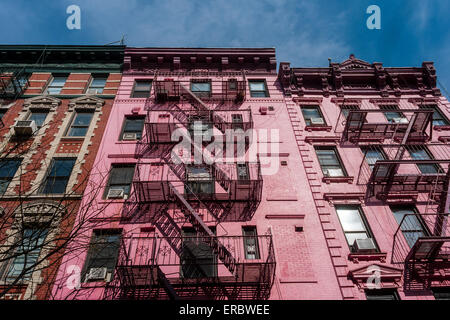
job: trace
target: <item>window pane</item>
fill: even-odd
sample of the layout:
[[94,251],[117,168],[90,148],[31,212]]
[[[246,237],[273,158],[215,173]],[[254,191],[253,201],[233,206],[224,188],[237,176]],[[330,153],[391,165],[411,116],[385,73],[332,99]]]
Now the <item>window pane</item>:
[[87,132],[87,128],[85,127],[75,127],[70,129],[68,136],[81,137],[85,136]]
[[352,231],[362,231],[366,232],[366,230],[362,220],[358,209],[344,209],[340,208],[342,209],[337,209],[337,212],[343,228],[345,232]]
[[43,112],[32,112],[29,117],[28,120],[34,120],[38,128],[42,127],[43,124],[48,114],[49,113]]
[[144,124],[144,119],[140,119],[136,118],[137,119],[126,119],[124,130],[124,132],[142,132],[142,131]]
[[110,179],[110,184],[115,184],[122,185],[131,183],[133,178],[134,172],[134,167],[113,167],[111,172]]
[[339,160],[338,159],[334,150],[318,150],[316,151],[319,159],[320,164],[324,166],[332,165],[333,166],[340,166]]
[[19,166],[20,166],[21,160],[1,160],[0,163],[0,178],[12,178],[15,174]]
[[252,81],[252,82],[249,83],[251,92],[252,91],[265,91],[265,83],[263,81],[257,82]]
[[75,163],[75,159],[57,159],[59,160],[54,160],[45,181],[45,184],[43,188],[43,193],[55,193],[57,194],[64,193],[72,170]]
[[321,116],[317,108],[302,108],[302,112],[305,118],[309,119],[314,118],[321,118]]
[[151,87],[151,81],[136,81],[134,89],[136,91],[150,91]]
[[201,92],[206,92],[210,91],[210,84],[209,82],[206,82],[202,83],[191,83],[191,91],[196,92],[200,91]]
[[77,113],[77,114],[73,122],[73,125],[80,126],[89,126],[93,114],[91,113]]

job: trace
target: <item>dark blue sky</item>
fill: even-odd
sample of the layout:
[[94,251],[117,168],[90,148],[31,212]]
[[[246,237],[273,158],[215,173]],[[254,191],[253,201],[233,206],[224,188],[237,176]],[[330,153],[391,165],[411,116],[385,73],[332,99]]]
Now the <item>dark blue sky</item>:
[[[371,62],[378,61],[387,66],[420,66],[423,61],[435,61],[439,80],[450,91],[450,21],[450,1],[446,0],[259,0],[163,0],[156,1],[132,0],[72,0],[50,1],[0,0],[0,44],[105,44],[119,40],[125,34],[125,43],[130,46],[230,47],[276,47],[278,61],[290,61],[293,66],[328,66],[328,57],[335,61],[343,61],[353,52],[358,58]],[[81,30],[68,30],[66,26],[66,7],[76,3],[81,9]],[[366,8],[373,3],[381,8],[381,30],[369,30],[366,26]]]

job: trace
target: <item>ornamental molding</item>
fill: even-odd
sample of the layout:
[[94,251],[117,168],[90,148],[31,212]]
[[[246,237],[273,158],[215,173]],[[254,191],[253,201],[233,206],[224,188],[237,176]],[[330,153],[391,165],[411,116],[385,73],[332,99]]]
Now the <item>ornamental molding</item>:
[[[358,287],[362,291],[368,289],[373,289],[372,286],[378,284],[379,288],[398,288],[402,285],[400,283],[402,276],[403,271],[400,269],[379,264],[372,264],[351,270],[348,272],[348,276]],[[375,282],[371,280],[376,280],[380,280]]]
[[374,99],[370,99],[369,102],[376,105],[386,105],[395,104],[399,104],[400,100],[401,99],[395,98],[372,98]]
[[324,97],[296,97],[292,99],[295,103],[302,105],[313,105],[322,104],[323,98]]
[[14,227],[18,229],[22,228],[24,224],[47,224],[51,227],[57,228],[60,220],[66,213],[66,208],[58,202],[53,201],[49,200],[45,200],[41,201],[35,201],[28,203],[23,204],[18,206],[15,210],[15,220]]
[[39,96],[27,99],[24,102],[24,109],[27,110],[31,108],[42,109],[46,109],[49,111],[55,111],[57,106],[61,105],[61,100],[57,98],[50,96],[46,95],[42,95],[40,96]]
[[412,98],[408,99],[408,102],[411,103],[418,105],[425,104],[438,104],[440,99],[438,98],[440,97],[430,97],[428,98]]
[[356,105],[360,106],[362,103],[362,99],[350,98],[352,99],[342,98],[333,98],[332,97],[331,102],[340,106],[351,105]]
[[102,99],[98,97],[91,95],[88,95],[84,96],[78,97],[69,101],[69,111],[74,111],[75,109],[80,110],[85,110],[100,111],[102,106],[105,104],[105,100]]

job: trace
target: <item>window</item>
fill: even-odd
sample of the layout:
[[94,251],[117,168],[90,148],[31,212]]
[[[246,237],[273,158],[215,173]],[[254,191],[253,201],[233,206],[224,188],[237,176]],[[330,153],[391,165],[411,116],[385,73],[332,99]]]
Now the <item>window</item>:
[[6,191],[15,174],[21,163],[21,160],[13,159],[15,160],[6,160],[6,159],[0,161],[0,195],[4,194]]
[[[406,148],[410,154],[411,158],[415,160],[432,160],[434,159],[432,155],[429,151],[425,146],[407,146]],[[421,172],[421,173],[426,174],[433,174],[442,173],[444,172],[441,167],[437,164],[418,164],[417,166]]]
[[301,108],[304,119],[307,126],[321,126],[326,125],[326,123],[324,119],[320,110],[319,106],[302,106]]
[[8,110],[8,109],[3,108],[1,109],[0,110],[0,120],[1,120]]
[[29,114],[28,119],[29,120],[34,120],[38,129],[40,129],[44,123],[46,118],[48,114],[48,112],[44,111],[34,110]]
[[408,245],[412,248],[418,238],[426,236],[428,232],[420,216],[417,212],[415,206],[407,205],[394,205],[390,207],[397,222],[398,223]]
[[22,230],[21,243],[17,245],[16,252],[14,252],[14,257],[11,264],[7,266],[6,272],[6,279],[13,280],[18,278],[26,280],[30,279],[34,268],[38,261],[43,244],[48,233],[48,229],[38,228],[26,228]]
[[[181,273],[184,278],[198,278],[213,277],[217,275],[217,258],[212,249],[206,242],[204,237],[198,235],[193,228],[184,228],[182,231],[182,254],[180,258],[181,262]],[[212,230],[215,234],[215,230],[213,227]]]
[[135,170],[135,164],[130,165],[126,164],[114,164],[111,169],[107,186],[104,197],[106,198],[108,194],[110,189],[115,189],[115,190],[119,189],[123,190],[124,194],[128,196],[131,190],[131,186]]
[[150,95],[152,85],[152,81],[150,80],[135,80],[134,86],[131,95],[132,98],[148,98]]
[[212,168],[209,166],[196,166],[192,165],[186,167],[187,173],[186,194],[206,195],[214,193],[214,182],[212,172]]
[[[90,243],[83,271],[85,282],[89,281],[87,276],[91,268],[106,268],[109,273],[113,273],[116,265],[120,246],[121,234],[121,230],[115,229],[108,229],[104,230],[94,230]],[[97,281],[102,279],[91,279],[92,281],[97,280]]]
[[327,148],[316,148],[315,150],[321,167],[323,172],[324,176],[329,177],[343,177],[347,176],[347,174],[341,163],[340,159],[337,152],[336,148],[332,147]]
[[352,252],[357,252],[357,248],[355,245],[355,240],[372,239],[373,248],[367,247],[363,249],[370,250],[377,250],[373,237],[364,216],[360,207],[358,206],[336,206],[336,211],[343,229],[349,247]]
[[51,82],[47,88],[46,93],[51,94],[59,94],[64,86],[67,79],[67,76],[65,75],[56,75],[58,76],[53,76],[53,78]]
[[190,89],[196,96],[201,97],[209,97],[211,94],[211,83],[209,80],[203,81],[205,80],[199,80],[195,81],[195,80],[190,82]]
[[341,109],[342,114],[346,120],[348,116],[350,112],[350,111],[355,110],[359,110],[359,109],[358,105],[343,105],[342,104]]
[[450,124],[449,120],[446,118],[436,105],[423,105],[425,106],[420,106],[420,108],[425,109],[430,109],[434,110],[433,117],[433,126],[449,126]]
[[239,181],[246,181],[250,180],[249,168],[247,163],[239,163],[236,165],[237,171],[238,182]]
[[121,140],[140,140],[142,137],[142,133],[144,125],[145,118],[143,117],[126,117],[125,120],[121,136]]
[[61,194],[65,193],[68,181],[70,177],[75,161],[77,160],[72,158],[68,159],[59,158],[61,159],[54,158],[51,163],[50,168],[44,181],[42,188],[42,193],[47,194]]
[[259,259],[260,259],[260,253],[258,240],[256,227],[252,226],[247,226],[242,228],[245,253],[245,258],[250,260]]
[[108,77],[107,75],[93,75],[93,78],[91,82],[87,91],[88,94],[102,94]]
[[242,114],[232,114],[232,127],[234,130],[239,129],[244,129],[243,122],[243,118]]
[[250,93],[251,97],[269,97],[269,93],[267,88],[265,80],[249,80],[249,85]]
[[436,300],[450,300],[450,288],[446,287],[441,287],[443,288],[432,288],[432,291],[434,296]]
[[361,147],[361,152],[365,155],[365,159],[369,166],[371,170],[372,170],[375,165],[376,162],[379,161],[386,160],[386,157],[382,147],[374,146],[370,146],[372,147]]
[[367,300],[400,300],[398,293],[396,289],[374,289],[372,290],[366,290],[365,292]]
[[77,111],[74,115],[72,122],[68,131],[67,136],[76,137],[84,137],[86,134],[93,116],[93,112],[85,112]]
[[388,122],[393,123],[408,123],[408,121],[405,116],[400,112],[395,110],[399,110],[398,106],[394,105],[383,105],[379,107],[381,108],[380,109],[386,112],[383,112]]
[[213,127],[211,122],[208,116],[201,115],[198,115],[194,116],[190,116],[189,119],[189,125],[188,125],[191,136],[196,135],[204,136],[206,140],[209,140],[212,134],[212,129]]

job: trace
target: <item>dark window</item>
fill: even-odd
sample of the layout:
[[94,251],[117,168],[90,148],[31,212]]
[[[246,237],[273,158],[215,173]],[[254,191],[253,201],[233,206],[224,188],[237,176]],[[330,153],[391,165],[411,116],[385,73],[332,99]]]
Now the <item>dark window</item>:
[[436,126],[446,126],[450,125],[450,123],[449,121],[444,115],[438,107],[437,105],[422,105],[424,106],[420,106],[420,108],[425,109],[430,109],[434,110],[433,117],[433,125]]
[[214,182],[212,172],[212,167],[208,166],[197,166],[194,165],[186,167],[187,175],[186,189],[185,191],[188,195],[192,193],[199,195],[206,195],[214,193]]
[[321,126],[326,125],[326,123],[324,119],[320,110],[319,106],[302,106],[301,108],[304,119],[307,126]]
[[450,288],[448,287],[444,287],[440,288],[432,288],[432,291],[434,296],[436,300],[450,300]]
[[3,109],[5,108],[1,109],[0,110],[0,119],[2,119],[4,115],[5,115],[8,110],[9,109]]
[[4,194],[6,191],[15,174],[21,163],[21,160],[16,159],[12,160],[6,160],[6,159],[0,161],[0,195]]
[[48,112],[35,110],[36,111],[31,111],[30,116],[29,114],[28,120],[34,120],[38,129],[41,128],[48,114]]
[[[107,272],[113,273],[116,265],[120,246],[121,230],[115,229],[110,230],[94,230],[90,243],[88,252],[83,272],[85,281],[89,281],[85,275],[89,274],[91,268],[107,268]],[[91,279],[94,281],[100,279]]]
[[78,137],[84,137],[86,134],[93,116],[93,112],[76,112],[73,118],[72,122],[68,131],[67,136]]
[[47,194],[61,194],[65,193],[68,181],[70,177],[73,167],[75,163],[76,159],[57,159],[53,158],[50,168],[44,181],[42,189],[42,193]]
[[359,109],[358,105],[342,105],[341,107],[341,111],[345,119],[347,119],[348,115],[349,115],[350,111],[355,110],[359,110]]
[[7,270],[6,279],[14,280],[18,278],[25,280],[30,278],[34,268],[36,267],[43,244],[48,233],[48,229],[30,228],[26,228],[22,230],[21,240],[14,252],[14,257],[6,267],[6,268],[3,272]]
[[[336,206],[336,211],[346,238],[348,244],[351,251],[355,252],[359,250],[378,251],[378,250],[369,227],[362,211],[359,206],[345,206]],[[364,247],[358,248],[355,244],[355,240],[366,240],[366,243]]]
[[[207,239],[197,234],[195,230],[191,228],[184,228],[182,231],[182,254],[180,258],[181,262],[181,270],[183,278],[198,278],[213,277],[217,275],[217,258],[212,248],[206,243]],[[216,232],[213,228],[212,232]]]
[[400,300],[399,296],[396,289],[374,289],[372,290],[366,290],[365,292],[367,300]]
[[107,197],[110,189],[119,189],[123,190],[125,196],[130,194],[131,186],[135,170],[135,164],[130,165],[126,164],[120,164],[118,165],[113,165],[110,173],[107,188],[106,188],[104,197]]
[[132,98],[148,98],[150,95],[152,85],[152,81],[150,80],[135,80],[134,86],[131,95]]
[[327,148],[316,148],[316,153],[323,172],[324,176],[329,177],[341,177],[348,176],[341,162],[336,149],[337,148],[331,147]]
[[[417,160],[433,160],[434,158],[427,148],[424,146],[419,146],[413,145],[415,146],[407,146],[406,148],[410,154],[412,159]],[[442,173],[444,172],[441,167],[437,164],[418,164],[417,166],[421,172],[421,173],[426,174],[433,174]]]
[[398,106],[394,105],[381,105],[379,108],[385,112],[383,112],[388,122],[393,123],[408,123],[408,121],[406,118],[399,110]]
[[371,169],[375,166],[376,162],[379,161],[386,160],[386,157],[382,147],[374,146],[370,146],[372,147],[361,147],[361,150],[365,156],[365,159]]
[[393,205],[389,207],[393,213],[396,220],[399,225],[407,243],[411,248],[415,244],[418,238],[426,236],[428,232],[420,216],[417,212],[416,206],[408,205]]
[[68,76],[66,75],[55,75],[47,88],[46,92],[49,94],[59,94],[64,86]]
[[238,180],[242,180],[245,181],[250,180],[249,168],[247,163],[239,163],[236,165],[237,169],[237,174]]
[[193,80],[190,84],[190,88],[192,93],[201,98],[202,97],[209,97],[211,94],[211,82],[208,80],[205,81],[201,80],[195,81],[197,80]]
[[93,78],[91,82],[87,91],[88,94],[102,94],[108,77],[108,75],[93,75]]
[[249,80],[249,85],[250,93],[251,97],[269,97],[269,94],[265,80]]
[[239,129],[244,129],[243,122],[243,118],[242,114],[232,114],[232,127],[234,130]]
[[142,133],[144,125],[145,118],[143,117],[126,117],[124,122],[123,129],[121,137],[121,140],[140,140],[142,137]]
[[256,227],[252,226],[247,226],[249,227],[243,227],[243,239],[244,243],[245,255],[246,259],[252,260],[256,259],[260,259],[260,252]]

